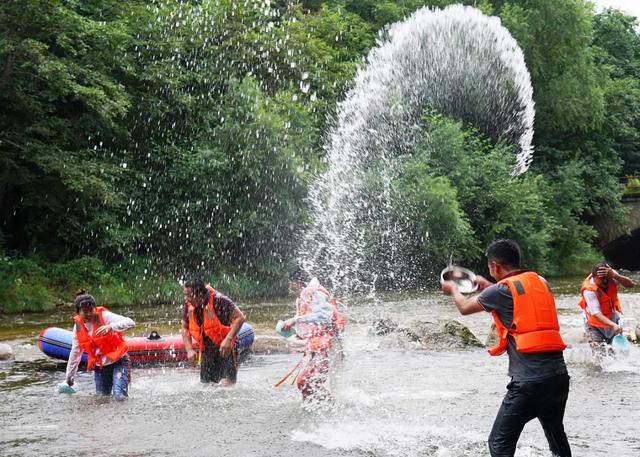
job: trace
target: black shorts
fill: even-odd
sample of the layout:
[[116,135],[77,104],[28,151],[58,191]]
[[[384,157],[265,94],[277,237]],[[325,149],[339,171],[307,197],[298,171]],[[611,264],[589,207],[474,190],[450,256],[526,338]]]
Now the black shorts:
[[237,371],[237,351],[234,349],[231,356],[225,358],[221,357],[217,346],[206,346],[202,355],[200,375],[200,381],[204,383],[217,383],[224,378],[229,379],[232,383],[236,383]]

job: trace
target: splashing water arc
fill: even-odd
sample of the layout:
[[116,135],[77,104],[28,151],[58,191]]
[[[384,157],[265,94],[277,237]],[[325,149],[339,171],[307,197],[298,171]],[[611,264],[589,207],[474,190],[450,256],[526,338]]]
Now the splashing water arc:
[[[328,168],[311,187],[309,197],[313,220],[300,256],[300,263],[310,271],[323,273],[335,287],[354,289],[353,278],[361,275],[362,252],[368,242],[362,232],[363,221],[377,224],[385,216],[379,213],[376,221],[361,215],[373,196],[366,196],[363,185],[367,168],[377,161],[392,166],[394,159],[410,152],[416,139],[416,128],[425,109],[431,106],[443,114],[471,123],[487,136],[508,141],[516,147],[514,174],[525,173],[531,161],[534,114],[533,91],[522,51],[498,18],[489,17],[473,7],[454,5],[441,10],[421,9],[404,21],[391,26],[368,56],[366,65],[358,71],[354,85],[338,108],[334,126],[329,132],[325,144]],[[391,235],[393,228],[388,227],[381,232]],[[387,174],[386,189],[394,176]],[[385,199],[385,194],[374,198]]]

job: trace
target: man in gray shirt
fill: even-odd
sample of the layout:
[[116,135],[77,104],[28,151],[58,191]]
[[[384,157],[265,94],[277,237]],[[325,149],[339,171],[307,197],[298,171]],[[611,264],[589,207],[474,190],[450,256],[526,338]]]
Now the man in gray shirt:
[[492,457],[514,456],[517,442],[525,424],[534,418],[538,418],[544,430],[551,451],[555,456],[570,457],[571,451],[563,426],[563,419],[569,388],[569,378],[562,352],[565,346],[561,340],[553,296],[545,280],[534,272],[520,269],[520,247],[512,240],[499,240],[492,243],[487,249],[486,255],[491,276],[497,280],[499,284],[492,284],[480,276],[476,279],[482,293],[468,298],[461,294],[453,281],[442,282],[442,292],[452,296],[454,304],[462,315],[486,311],[492,313],[500,338],[500,343],[489,351],[493,356],[506,352],[509,357],[509,374],[511,381],[507,387],[508,391],[499,410],[489,437],[489,448]]

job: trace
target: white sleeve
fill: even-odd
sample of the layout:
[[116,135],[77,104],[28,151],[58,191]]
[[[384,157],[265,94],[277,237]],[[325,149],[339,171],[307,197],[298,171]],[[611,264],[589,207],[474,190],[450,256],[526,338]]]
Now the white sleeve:
[[589,314],[593,315],[601,312],[600,304],[595,292],[588,290],[583,291],[583,295],[587,304],[586,310]]
[[70,378],[74,378],[77,372],[79,364],[81,360],[82,352],[79,345],[75,328],[74,326],[72,341],[72,346],[67,365],[66,374],[66,379]]
[[126,317],[113,313],[109,311],[104,311],[102,316],[106,324],[111,325],[112,329],[117,332],[125,331],[135,327],[135,322],[130,318]]

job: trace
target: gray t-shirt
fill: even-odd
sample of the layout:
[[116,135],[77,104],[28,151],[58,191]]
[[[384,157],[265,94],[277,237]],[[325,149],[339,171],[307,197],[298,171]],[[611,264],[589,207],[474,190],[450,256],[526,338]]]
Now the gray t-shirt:
[[[509,334],[507,352],[509,359],[509,366],[508,373],[514,381],[536,381],[567,373],[567,371],[562,352],[531,353],[522,353],[516,350],[515,340]],[[483,291],[478,297],[479,304],[488,312],[495,310],[500,320],[508,329],[511,325],[513,320],[513,299],[507,284],[494,284]]]

